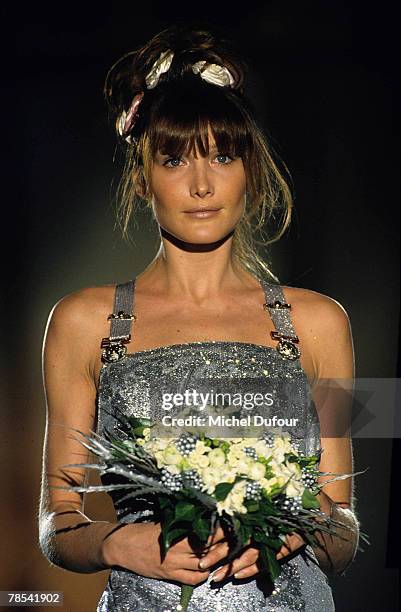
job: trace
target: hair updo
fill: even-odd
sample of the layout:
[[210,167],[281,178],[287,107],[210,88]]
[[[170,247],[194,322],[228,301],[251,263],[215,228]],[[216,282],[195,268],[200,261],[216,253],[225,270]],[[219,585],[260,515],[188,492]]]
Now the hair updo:
[[[174,26],[161,32],[140,48],[125,55],[112,66],[106,78],[104,92],[110,111],[116,122],[117,137],[125,149],[125,165],[118,191],[118,221],[126,239],[129,235],[129,224],[136,205],[143,201],[149,204],[150,196],[148,188],[150,167],[158,151],[178,158],[196,148],[202,155],[209,155],[208,132],[210,126],[219,151],[230,156],[242,158],[246,175],[246,202],[245,213],[235,229],[233,237],[233,254],[239,264],[257,277],[279,282],[257,251],[257,244],[266,246],[278,240],[288,227],[291,218],[292,200],[290,189],[278,168],[262,131],[255,120],[253,111],[243,89],[247,67],[228,41],[214,35],[210,30],[196,29]],[[199,60],[227,68],[233,80],[231,86],[221,86],[209,83],[191,69]],[[134,97],[144,91],[128,143],[121,137],[118,127],[122,117],[130,108]],[[169,69],[160,75],[156,87],[147,88],[146,78],[160,55],[169,50],[174,53]],[[279,218],[278,230],[269,236],[265,226]],[[256,230],[261,235],[262,241],[255,240]]]

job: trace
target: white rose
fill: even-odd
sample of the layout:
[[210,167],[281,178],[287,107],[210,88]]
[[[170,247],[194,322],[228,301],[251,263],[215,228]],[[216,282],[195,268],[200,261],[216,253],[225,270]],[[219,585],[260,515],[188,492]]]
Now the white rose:
[[240,481],[234,485],[230,492],[227,496],[225,500],[217,503],[217,509],[220,515],[224,509],[228,514],[233,515],[234,512],[242,513],[246,513],[247,510],[245,505],[243,504],[246,488],[246,481]]
[[207,446],[203,440],[197,440],[195,446],[195,452],[200,453],[207,453],[211,451],[212,450],[211,447]]
[[280,486],[278,487],[283,487],[287,480],[284,476],[276,476],[269,479],[263,479],[263,485],[261,480],[260,482],[264,490],[269,494],[273,488],[273,487]]
[[237,471],[239,473],[245,475],[249,475],[249,473],[251,469],[255,462],[254,461],[251,457],[246,457],[245,455],[242,459],[238,460],[234,467]]
[[300,496],[303,494],[304,488],[305,488],[303,484],[298,481],[291,479],[287,485],[285,491],[286,495],[289,497],[295,497]]
[[261,456],[267,459],[272,455],[272,449],[268,447],[268,446],[264,440],[259,440],[255,445],[254,447],[258,456]]
[[177,465],[167,465],[166,468],[171,474],[175,474],[175,475],[180,473],[180,471],[181,471]]
[[289,472],[294,475],[295,478],[301,478],[302,474],[302,471],[300,467],[297,463],[293,462],[286,462],[286,466]]
[[258,481],[264,477],[265,473],[265,465],[261,463],[257,462],[250,466],[249,472],[248,470],[248,475],[251,479],[256,480]]
[[211,466],[220,466],[224,464],[226,459],[226,458],[225,454],[223,450],[219,448],[215,448],[210,451],[208,455],[209,460]]
[[192,467],[195,468],[201,467],[202,468],[206,467],[210,464],[208,455],[205,455],[201,453],[195,452],[197,451],[192,451],[187,457],[188,464]]
[[182,460],[182,457],[178,450],[173,446],[168,446],[163,452],[163,458],[166,464],[169,465],[175,465],[179,464]]

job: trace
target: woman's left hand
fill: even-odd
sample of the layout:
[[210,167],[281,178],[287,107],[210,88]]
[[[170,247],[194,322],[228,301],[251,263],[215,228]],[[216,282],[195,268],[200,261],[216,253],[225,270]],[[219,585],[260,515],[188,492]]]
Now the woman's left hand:
[[[260,572],[257,562],[260,554],[260,549],[252,546],[250,546],[241,554],[232,561],[216,570],[213,576],[213,581],[220,581],[231,576],[239,579],[252,577]],[[306,544],[304,540],[297,534],[293,533],[286,536],[286,541],[276,555],[278,560],[283,558],[294,552]]]

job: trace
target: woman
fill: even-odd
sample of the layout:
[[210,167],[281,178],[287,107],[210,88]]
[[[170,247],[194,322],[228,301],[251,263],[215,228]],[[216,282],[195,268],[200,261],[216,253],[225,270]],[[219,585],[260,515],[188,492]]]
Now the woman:
[[[343,538],[320,535],[321,546],[313,550],[294,533],[278,553],[283,572],[275,584],[270,586],[258,566],[259,550],[248,544],[230,564],[224,563],[229,545],[219,527],[203,551],[193,551],[187,538],[172,546],[162,563],[158,538],[161,529],[152,519],[151,506],[120,512],[116,496],[117,522],[92,521],[83,514],[82,496],[52,488],[64,484],[67,475],[72,483],[84,483],[84,471],[59,467],[86,459],[79,443],[70,435],[71,427],[86,432],[116,427],[118,411],[157,418],[157,406],[150,400],[149,389],[162,388],[166,377],[188,382],[196,377],[249,377],[290,380],[295,389],[313,388],[320,378],[352,379],[354,368],[352,340],[347,314],[335,300],[315,292],[281,285],[255,251],[254,230],[280,215],[283,222],[275,240],[284,232],[290,221],[291,199],[289,190],[275,163],[243,92],[244,66],[225,42],[215,40],[211,33],[170,28],[115,64],[107,77],[105,93],[116,119],[117,133],[126,147],[126,165],[120,191],[120,218],[126,233],[135,201],[143,201],[151,208],[161,234],[159,251],[149,266],[132,281],[118,285],[82,289],[60,300],[51,311],[45,337],[43,369],[48,410],[45,442],[40,521],[40,544],[49,561],[71,571],[90,573],[111,567],[109,582],[97,610],[177,610],[181,583],[196,585],[188,610],[305,610],[311,612],[329,612],[335,608],[325,572],[342,572],[354,558],[358,540],[358,523],[352,507],[352,481],[341,480],[327,484],[320,495],[321,510],[350,527]],[[300,443],[305,453],[324,448],[320,464],[321,472],[351,473],[352,451],[349,437],[322,437],[314,405],[304,400],[297,408],[301,420],[309,425]]]

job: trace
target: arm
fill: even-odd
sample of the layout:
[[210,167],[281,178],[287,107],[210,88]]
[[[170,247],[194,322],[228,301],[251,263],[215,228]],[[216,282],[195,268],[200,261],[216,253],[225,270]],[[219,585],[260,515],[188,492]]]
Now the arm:
[[[349,473],[353,471],[352,443],[350,433],[353,384],[355,369],[351,326],[346,312],[337,302],[324,296],[319,296],[318,300],[320,307],[313,323],[314,329],[309,336],[312,340],[311,352],[315,366],[317,381],[313,388],[312,395],[319,415],[321,430],[321,446],[323,450],[319,468],[321,472]],[[331,482],[324,486],[319,496],[322,511],[336,520],[348,526],[349,529],[338,529],[338,537],[333,537],[318,531],[318,537],[323,549],[316,546],[314,550],[320,565],[325,572],[342,573],[352,562],[355,556],[359,539],[359,523],[355,513],[353,491],[353,478]],[[321,476],[318,483],[322,484],[332,477]]]
[[115,524],[102,521],[91,521],[83,512],[83,494],[55,489],[52,485],[67,486],[65,475],[72,478],[77,485],[85,483],[85,471],[71,468],[59,469],[64,464],[87,462],[89,457],[84,447],[73,438],[74,434],[70,428],[75,428],[87,433],[94,428],[96,390],[91,370],[91,358],[94,348],[91,344],[89,331],[90,307],[90,290],[84,290],[70,295],[58,302],[51,312],[45,334],[43,350],[43,377],[47,410],[44,443],[41,493],[39,515],[39,543],[43,553],[52,563],[62,568],[82,573],[95,572],[106,568],[103,557],[103,548],[106,537],[117,528]]
[[[349,473],[353,471],[352,460],[352,448],[349,431],[351,396],[354,374],[354,360],[352,338],[348,316],[342,307],[332,299],[314,292],[306,292],[305,315],[303,319],[308,322],[302,326],[302,353],[310,357],[309,374],[314,382],[312,386],[312,396],[318,412],[321,426],[321,447],[324,449],[319,467],[321,472]],[[319,496],[322,511],[337,521],[347,525],[350,529],[337,529],[338,536],[328,536],[321,531],[315,532],[322,547],[314,547],[314,551],[320,566],[325,572],[342,573],[354,558],[358,544],[359,528],[353,505],[352,478],[325,485]],[[217,581],[232,575],[240,579],[249,578],[259,573],[260,569],[257,563],[259,556],[259,548],[250,547],[231,563],[219,569],[214,576]],[[306,544],[297,534],[287,535],[287,544],[283,546],[276,556],[281,560]],[[209,554],[202,567],[209,567],[221,557],[217,544],[214,552]],[[318,480],[321,484],[332,477],[322,477]],[[332,383],[333,390],[329,390],[328,382]]]
[[[123,568],[147,577],[172,580],[195,585],[207,579],[209,572],[198,570],[198,560],[187,538],[172,545],[162,561],[160,546],[160,524],[150,523],[114,523],[103,521],[93,521],[83,513],[83,495],[76,492],[54,489],[53,486],[82,485],[85,481],[85,470],[76,468],[59,468],[64,464],[88,463],[89,454],[81,444],[75,439],[71,427],[87,433],[94,429],[96,396],[92,360],[99,348],[99,324],[96,320],[96,315],[101,307],[104,319],[111,305],[98,306],[99,300],[93,297],[93,290],[87,289],[66,297],[56,305],[50,316],[45,336],[43,356],[43,372],[47,409],[46,430],[44,443],[42,485],[39,518],[39,542],[43,553],[51,563],[64,569],[81,573],[91,573],[114,567]],[[66,481],[65,476],[74,480],[73,484]]]

